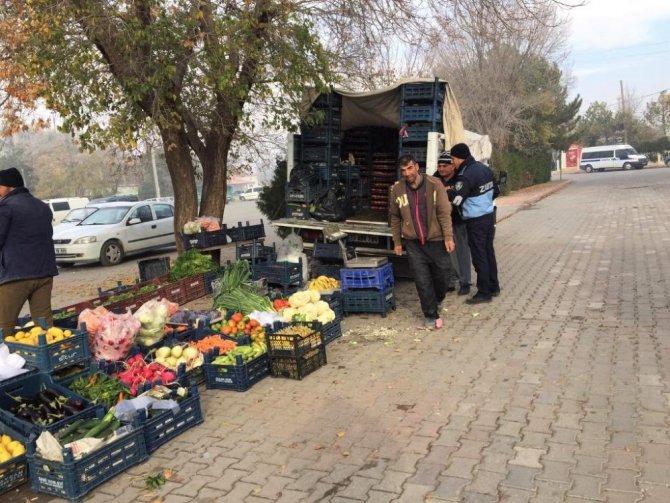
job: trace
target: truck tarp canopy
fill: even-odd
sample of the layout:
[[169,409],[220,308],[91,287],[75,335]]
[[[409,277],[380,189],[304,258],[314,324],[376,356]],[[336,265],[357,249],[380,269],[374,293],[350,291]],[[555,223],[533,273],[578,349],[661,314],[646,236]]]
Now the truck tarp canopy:
[[[427,83],[432,83],[436,80],[432,78],[409,78],[398,81],[391,86],[368,92],[355,92],[334,88],[333,92],[342,96],[342,116],[341,129],[345,130],[357,127],[373,127],[373,126],[399,129],[400,125],[401,96],[401,88],[402,84]],[[443,127],[445,134],[445,148],[466,140],[460,110],[449,84],[445,82],[446,91],[443,106]],[[318,97],[313,92],[309,102],[310,104]]]

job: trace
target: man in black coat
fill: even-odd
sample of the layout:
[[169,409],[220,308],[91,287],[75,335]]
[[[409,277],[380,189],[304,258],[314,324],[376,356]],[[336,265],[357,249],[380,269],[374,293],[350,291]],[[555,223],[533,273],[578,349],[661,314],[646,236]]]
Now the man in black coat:
[[5,336],[12,335],[23,305],[28,300],[32,319],[44,318],[48,326],[52,325],[51,295],[54,276],[58,274],[52,237],[52,213],[47,204],[32,196],[25,186],[20,172],[15,168],[0,170],[0,326]]

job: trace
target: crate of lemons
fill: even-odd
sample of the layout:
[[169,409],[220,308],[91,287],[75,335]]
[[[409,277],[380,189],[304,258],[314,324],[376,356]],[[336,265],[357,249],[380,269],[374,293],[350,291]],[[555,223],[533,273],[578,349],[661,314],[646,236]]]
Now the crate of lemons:
[[25,446],[19,441],[14,439],[10,436],[4,433],[0,438],[0,465],[13,459],[22,456],[26,451]]
[[4,342],[11,342],[34,346],[39,346],[39,336],[44,333],[47,344],[49,344],[62,341],[73,336],[72,330],[66,329],[62,329],[58,327],[43,328],[36,325],[34,326],[24,326],[13,335],[4,338]]

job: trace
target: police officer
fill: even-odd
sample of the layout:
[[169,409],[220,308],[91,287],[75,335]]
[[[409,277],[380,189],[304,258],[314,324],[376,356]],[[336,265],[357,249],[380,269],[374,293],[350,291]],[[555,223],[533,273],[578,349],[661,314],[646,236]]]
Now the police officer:
[[457,169],[455,186],[448,191],[449,198],[453,205],[461,214],[466,225],[468,241],[471,253],[473,265],[477,274],[477,293],[465,302],[469,304],[476,304],[490,302],[500,291],[496,258],[493,244],[495,231],[495,217],[493,200],[498,194],[498,187],[491,169],[474,159],[467,145],[462,142],[453,146],[450,151],[453,162]]

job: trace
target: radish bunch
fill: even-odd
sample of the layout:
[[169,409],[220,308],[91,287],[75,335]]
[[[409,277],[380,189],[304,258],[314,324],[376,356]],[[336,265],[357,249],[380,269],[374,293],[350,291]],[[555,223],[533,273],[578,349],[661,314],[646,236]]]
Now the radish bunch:
[[138,391],[147,383],[151,387],[158,384],[168,384],[176,380],[176,374],[157,362],[146,363],[141,354],[136,354],[128,359],[125,363],[126,368],[116,374],[116,377],[129,388],[131,395],[136,396]]

